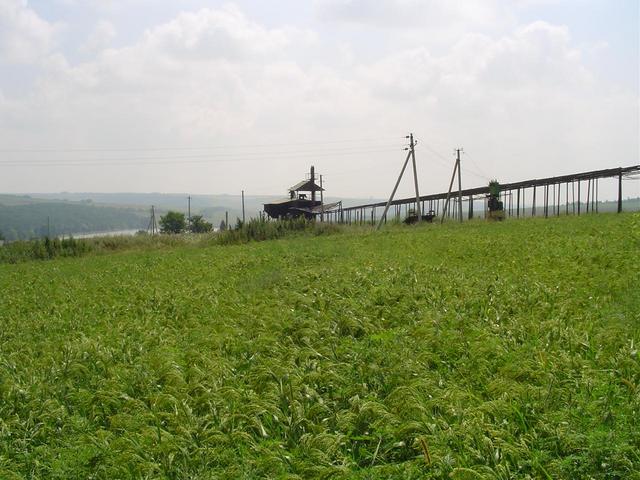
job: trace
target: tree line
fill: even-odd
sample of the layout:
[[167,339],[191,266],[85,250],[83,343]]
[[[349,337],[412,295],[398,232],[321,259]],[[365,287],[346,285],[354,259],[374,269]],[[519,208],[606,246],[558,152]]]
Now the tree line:
[[[178,234],[186,232],[195,233],[210,233],[213,229],[213,224],[205,220],[202,215],[194,215],[189,219],[186,218],[184,213],[174,211],[170,211],[160,217],[159,225],[161,233],[170,234]],[[226,225],[223,219],[220,225],[220,230],[226,230]]]

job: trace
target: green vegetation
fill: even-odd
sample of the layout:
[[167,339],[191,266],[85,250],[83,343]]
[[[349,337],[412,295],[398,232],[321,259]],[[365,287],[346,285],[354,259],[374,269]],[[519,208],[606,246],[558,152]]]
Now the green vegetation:
[[[293,235],[319,235],[341,231],[345,229],[337,225],[317,223],[301,219],[294,220],[268,221],[257,219],[252,219],[245,224],[239,223],[236,229],[222,231],[218,233],[186,234],[149,235],[143,230],[135,236],[102,236],[78,240],[71,237],[64,239],[49,239],[13,242],[0,247],[0,263],[16,263],[34,260],[48,260],[60,257],[77,257],[92,254],[112,253],[118,251],[167,249],[182,246],[199,247],[247,243],[253,241],[261,241],[280,238]],[[198,226],[193,230],[209,230],[209,223],[201,219],[194,223]],[[174,212],[180,221],[184,221],[184,214]]]
[[173,211],[169,211],[163,217],[162,215],[159,222],[160,228],[162,233],[169,234],[179,234],[185,231],[187,224],[184,214],[179,212]]
[[204,219],[202,215],[192,215],[189,227],[190,232],[195,233],[208,233],[212,231],[213,227],[212,223],[208,222]]
[[[356,478],[468,478],[640,478],[640,267],[640,215],[605,215],[389,228],[380,232],[341,229],[341,235],[298,235],[274,241],[224,246],[198,242],[198,248],[167,236],[173,247],[0,266],[0,478]],[[246,241],[239,232],[228,231],[227,243]]]

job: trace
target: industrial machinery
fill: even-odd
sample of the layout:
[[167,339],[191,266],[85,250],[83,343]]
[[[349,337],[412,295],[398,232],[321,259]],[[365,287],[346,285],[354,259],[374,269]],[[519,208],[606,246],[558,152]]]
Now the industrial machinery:
[[[404,224],[413,224],[418,222],[418,217],[414,209],[410,209],[407,216],[404,220]],[[434,210],[429,210],[428,213],[421,216],[422,220],[431,224],[436,215]]]
[[496,180],[491,180],[489,184],[489,193],[487,196],[487,218],[491,220],[501,221],[505,219],[505,215],[503,202],[500,199],[500,183]]

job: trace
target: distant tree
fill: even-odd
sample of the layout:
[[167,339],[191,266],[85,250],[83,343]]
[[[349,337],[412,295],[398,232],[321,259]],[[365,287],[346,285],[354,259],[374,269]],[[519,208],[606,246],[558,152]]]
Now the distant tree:
[[211,231],[213,227],[213,225],[205,220],[201,215],[195,215],[191,217],[190,231],[193,233],[207,233]]
[[221,220],[219,227],[220,232],[221,231],[225,231],[227,228],[226,224],[224,220]]
[[170,211],[165,215],[161,217],[159,222],[162,233],[178,234],[183,232],[186,228],[186,224],[185,215],[182,213],[174,211]]

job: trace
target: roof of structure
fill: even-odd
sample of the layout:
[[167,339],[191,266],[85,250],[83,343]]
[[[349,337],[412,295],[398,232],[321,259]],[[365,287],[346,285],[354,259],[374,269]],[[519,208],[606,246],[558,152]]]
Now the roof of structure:
[[289,188],[289,191],[307,191],[309,192],[325,190],[319,186],[314,182],[309,179],[304,180]]
[[331,203],[320,205],[314,206],[309,208],[301,207],[295,207],[292,209],[300,211],[317,214],[335,211],[342,207],[342,202],[340,201],[338,202]]

